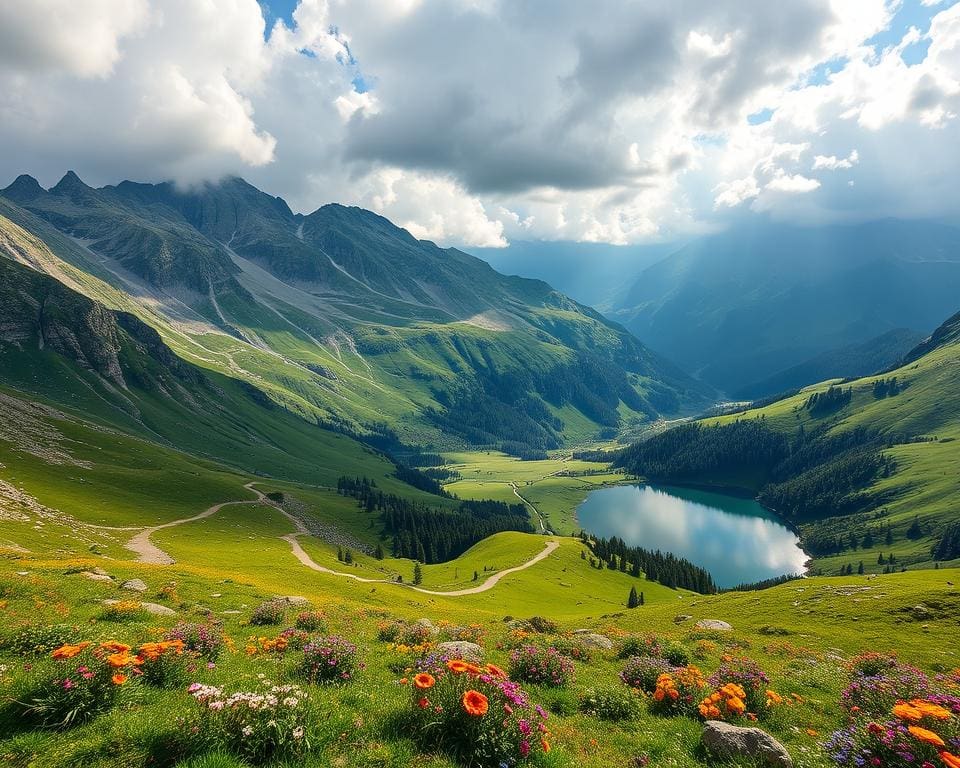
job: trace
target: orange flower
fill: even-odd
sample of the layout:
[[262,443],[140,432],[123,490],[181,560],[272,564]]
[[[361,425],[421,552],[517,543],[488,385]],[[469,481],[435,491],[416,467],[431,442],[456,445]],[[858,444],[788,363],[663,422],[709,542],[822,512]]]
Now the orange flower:
[[726,702],[726,707],[732,712],[739,715],[744,713],[746,710],[746,704],[738,697],[731,697]]
[[89,644],[89,642],[80,642],[82,643],[72,645],[67,643],[51,652],[51,657],[58,660],[65,659],[69,659],[74,657],[84,650]]
[[936,747],[941,747],[945,746],[945,743],[941,737],[932,731],[916,726],[908,726],[908,731],[918,740]]
[[429,701],[426,697],[422,697],[417,701],[417,706],[422,709],[429,707]]
[[951,712],[947,709],[934,703],[919,699],[909,702],[914,706],[925,716],[931,717],[937,720],[949,720],[952,716]]
[[431,688],[435,683],[435,678],[431,675],[427,673],[419,673],[414,678],[414,684],[416,688],[423,690]]
[[807,735],[814,737],[818,736],[818,731],[812,728],[807,728],[806,731]]
[[542,748],[545,753],[550,753],[551,749],[550,743],[545,738],[541,740],[541,744]]
[[948,768],[960,768],[960,757],[945,751],[938,752],[940,758]]
[[128,678],[126,675],[120,673],[116,673],[112,676],[111,680],[114,685],[122,685],[126,682]]
[[487,713],[489,706],[488,700],[486,696],[478,691],[470,689],[464,693],[461,700],[464,709],[470,716],[482,716]]
[[915,706],[912,703],[900,702],[892,708],[892,714],[899,719],[912,722],[919,722],[923,717],[923,713]]
[[133,658],[126,652],[119,652],[109,655],[106,659],[107,663],[114,668],[121,668],[127,666],[133,662]]
[[109,641],[100,643],[99,648],[105,651],[109,651],[113,653],[123,653],[131,650],[131,646],[115,641]]
[[447,665],[449,670],[457,674],[469,671],[470,666],[462,660],[448,660]]
[[503,669],[493,664],[489,663],[485,665],[485,669],[487,673],[495,677],[507,677],[507,673]]

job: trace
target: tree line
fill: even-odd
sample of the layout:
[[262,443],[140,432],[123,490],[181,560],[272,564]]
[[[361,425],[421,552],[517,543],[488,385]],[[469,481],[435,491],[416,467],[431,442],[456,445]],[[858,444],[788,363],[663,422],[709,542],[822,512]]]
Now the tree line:
[[409,558],[427,564],[445,562],[455,558],[486,537],[505,531],[534,532],[524,505],[488,500],[459,500],[455,509],[447,510],[392,494],[384,493],[370,478],[341,476],[336,485],[339,494],[357,499],[359,506],[370,512],[378,512],[384,536],[390,539],[392,555],[399,558]]
[[620,537],[604,538],[594,538],[582,531],[579,538],[587,546],[594,556],[595,567],[624,572],[638,578],[644,574],[648,580],[658,582],[672,589],[680,588],[705,594],[712,594],[716,592],[716,587],[709,572],[687,560],[668,553],[647,550],[640,547],[629,547]]

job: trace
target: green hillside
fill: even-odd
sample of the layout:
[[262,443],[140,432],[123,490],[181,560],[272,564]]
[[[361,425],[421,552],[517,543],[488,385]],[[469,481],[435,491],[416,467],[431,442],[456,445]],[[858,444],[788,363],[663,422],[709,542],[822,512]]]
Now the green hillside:
[[800,526],[807,550],[815,555],[815,567],[829,573],[863,562],[867,571],[941,565],[960,556],[952,546],[939,547],[946,539],[953,541],[960,514],[960,452],[956,448],[960,432],[960,392],[956,385],[960,364],[960,317],[954,316],[907,356],[901,366],[878,375],[849,381],[836,380],[803,389],[798,394],[770,404],[673,430],[626,450],[620,461],[631,470],[662,479],[746,487],[760,493],[760,500]]
[[538,281],[501,276],[480,259],[420,240],[369,211],[329,204],[306,216],[293,214],[286,204],[237,179],[183,193],[171,185],[123,184],[91,189],[71,173],[47,192],[29,177],[20,177],[1,194],[0,215],[7,255],[43,270],[110,307],[131,312],[156,329],[176,353],[200,366],[252,384],[279,404],[303,416],[363,434],[395,430],[405,442],[444,445],[495,445],[516,453],[541,452],[642,424],[661,416],[695,412],[711,402],[712,392],[640,345],[628,332]]

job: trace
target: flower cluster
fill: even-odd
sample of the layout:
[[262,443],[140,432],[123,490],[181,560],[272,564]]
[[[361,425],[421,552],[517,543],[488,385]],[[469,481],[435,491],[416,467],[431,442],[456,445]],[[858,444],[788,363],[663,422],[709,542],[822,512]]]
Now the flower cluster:
[[484,639],[484,631],[482,625],[474,623],[465,626],[453,625],[446,625],[441,623],[441,633],[444,639],[452,641],[458,641],[471,642],[479,645],[483,645]]
[[307,632],[317,632],[324,631],[326,626],[324,614],[319,611],[304,611],[297,614],[294,624],[296,628]]
[[273,625],[278,625],[282,623],[286,614],[287,603],[283,600],[275,599],[263,602],[255,608],[250,618],[249,623],[256,626]]
[[[853,720],[849,726],[834,733],[823,746],[838,766],[880,766],[895,768],[946,766],[950,768],[960,768],[960,697],[947,693],[930,693],[930,682],[917,671],[887,657],[883,659],[871,658],[850,667],[854,677],[844,694],[843,704],[851,714]],[[890,701],[897,690],[914,691],[920,689],[926,691],[918,695],[909,694]]]
[[179,685],[185,680],[188,671],[185,661],[188,657],[184,656],[185,644],[180,639],[143,643],[137,651],[138,665],[144,682],[157,687],[168,688]]
[[697,714],[699,710],[699,705],[703,698],[703,692],[708,686],[708,682],[699,668],[693,665],[689,665],[660,675],[657,680],[653,694],[653,709],[661,714],[676,715],[680,714],[693,715]]
[[574,672],[574,664],[572,660],[562,655],[555,647],[543,648],[537,646],[529,645],[517,649],[512,652],[510,658],[510,674],[512,678],[525,682],[556,687],[564,687],[572,680]]
[[244,651],[247,656],[254,656],[258,654],[282,654],[288,649],[288,639],[282,633],[274,638],[270,638],[263,636],[256,636],[248,638]]
[[510,680],[504,670],[492,664],[478,665],[459,659],[451,659],[440,665],[438,659],[431,659],[431,664],[401,683],[410,686],[414,731],[422,741],[451,754],[458,762],[468,765],[494,768],[505,764],[512,765],[529,758],[537,752],[550,752],[549,731],[546,725],[547,713],[538,706],[531,708],[528,697],[518,684]]
[[77,643],[61,645],[49,654],[55,665],[49,674],[38,679],[23,708],[23,714],[49,727],[67,727],[87,720],[111,707],[117,698],[120,688],[135,676],[139,676],[142,659],[130,653],[131,646],[111,640],[96,645],[85,641]]
[[762,715],[771,707],[783,703],[783,698],[776,692],[767,688],[765,692],[765,699],[763,709],[758,712],[747,711],[747,705],[748,695],[743,686],[737,683],[727,682],[703,700],[699,706],[699,713],[706,720],[732,720],[744,717],[750,720],[757,720],[758,714]]
[[553,643],[554,646],[561,655],[580,662],[589,663],[593,656],[592,650],[578,635],[564,635],[556,638]]
[[755,714],[760,714],[766,709],[766,702],[770,697],[767,692],[770,680],[768,676],[755,661],[746,657],[728,658],[708,680],[717,690],[732,683],[743,690],[744,694],[741,698],[746,706],[746,711]]
[[414,646],[426,644],[433,636],[435,631],[426,623],[416,622],[390,621],[380,623],[378,627],[378,638],[382,641],[398,645]]
[[660,677],[674,669],[667,660],[649,656],[635,656],[628,660],[620,675],[622,681],[628,686],[642,691],[646,693],[653,693]]
[[165,641],[182,641],[184,650],[194,654],[209,661],[215,661],[225,647],[230,647],[229,641],[224,637],[222,625],[218,622],[193,623],[189,622],[180,622],[162,636]]
[[215,745],[224,747],[254,761],[270,758],[295,756],[309,750],[307,731],[309,698],[301,688],[295,685],[275,685],[261,674],[257,690],[225,693],[224,688],[194,683],[187,690],[198,704],[196,729]]
[[338,636],[330,636],[311,641],[304,646],[301,670],[308,680],[315,683],[345,681],[350,680],[361,666],[358,658],[356,645]]

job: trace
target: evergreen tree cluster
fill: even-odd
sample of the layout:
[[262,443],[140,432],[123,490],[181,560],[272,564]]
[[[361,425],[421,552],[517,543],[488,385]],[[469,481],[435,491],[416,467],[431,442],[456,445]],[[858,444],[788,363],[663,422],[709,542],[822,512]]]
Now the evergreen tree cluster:
[[934,549],[933,553],[935,560],[951,560],[960,558],[960,522],[954,522],[945,528],[937,544]]
[[338,493],[357,499],[359,505],[369,512],[379,512],[384,534],[392,540],[392,553],[394,557],[410,558],[426,564],[445,562],[455,558],[486,537],[505,531],[534,532],[524,505],[487,500],[460,500],[455,510],[440,509],[393,494],[385,494],[370,478],[342,476],[337,482]]
[[755,582],[740,584],[733,587],[719,589],[719,592],[736,592],[757,591],[766,589],[803,578],[803,576],[795,574],[787,574]]
[[814,416],[818,418],[834,413],[850,403],[852,396],[852,387],[844,388],[831,385],[826,391],[814,393],[807,400],[804,407]]
[[877,399],[896,396],[901,392],[903,388],[898,382],[897,377],[893,377],[889,379],[878,379],[873,386],[873,396]]
[[672,589],[683,588],[703,594],[712,594],[717,591],[711,576],[706,570],[670,553],[655,552],[638,547],[629,547],[620,537],[594,539],[585,533],[581,533],[581,541],[588,546],[596,559],[591,558],[591,566],[622,571],[638,578],[645,574],[648,580],[658,582]]
[[657,481],[697,482],[707,478],[748,473],[764,478],[759,491],[759,501],[785,518],[796,522],[855,513],[868,508],[877,501],[864,490],[878,477],[887,476],[895,470],[895,462],[881,452],[889,444],[866,429],[849,430],[839,435],[827,435],[824,428],[808,431],[801,429],[794,438],[769,428],[763,418],[710,427],[694,424],[680,426],[624,449],[613,462],[631,473]]

